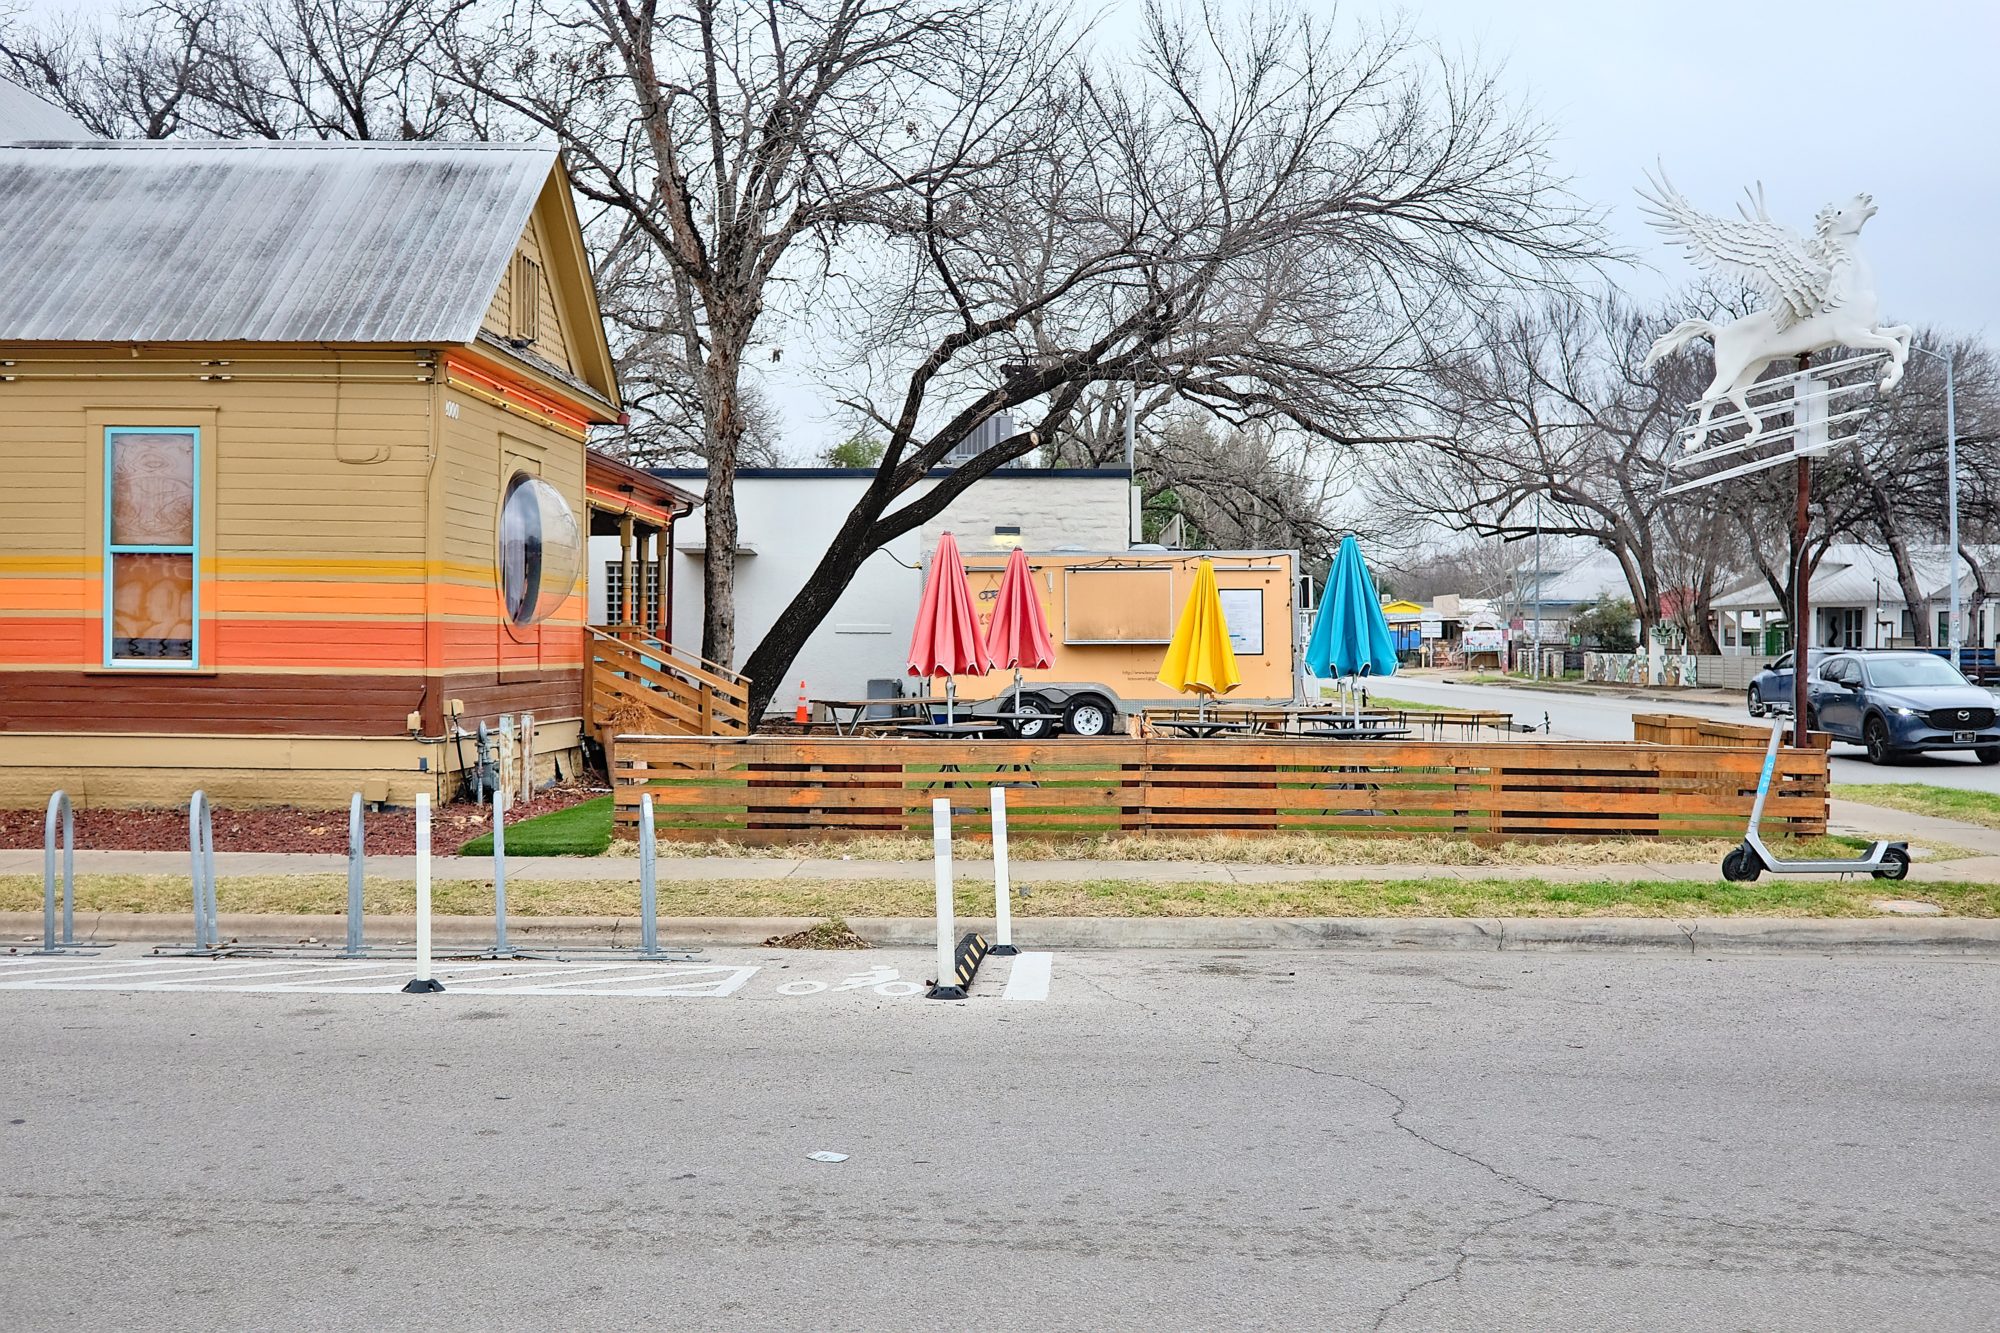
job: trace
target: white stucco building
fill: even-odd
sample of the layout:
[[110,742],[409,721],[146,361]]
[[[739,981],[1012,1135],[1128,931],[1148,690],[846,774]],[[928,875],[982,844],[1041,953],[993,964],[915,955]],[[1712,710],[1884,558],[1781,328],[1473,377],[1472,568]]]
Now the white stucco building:
[[[1132,544],[1136,505],[1130,474],[1124,469],[1015,468],[981,478],[923,529],[899,537],[868,558],[831,613],[815,631],[774,697],[773,707],[789,710],[803,678],[812,697],[867,697],[869,681],[902,677],[922,585],[924,557],[948,529],[966,554],[1018,545],[1030,550],[1124,550]],[[737,645],[739,666],[803,584],[874,475],[872,468],[746,468],[738,473]],[[695,652],[701,641],[703,529],[700,510],[677,527],[671,582],[671,641]],[[622,576],[617,537],[595,537],[590,542],[590,603],[592,623],[602,623],[608,594]],[[691,492],[703,492],[706,476],[700,469],[662,469],[656,474]],[[941,468],[924,485],[951,474]]]

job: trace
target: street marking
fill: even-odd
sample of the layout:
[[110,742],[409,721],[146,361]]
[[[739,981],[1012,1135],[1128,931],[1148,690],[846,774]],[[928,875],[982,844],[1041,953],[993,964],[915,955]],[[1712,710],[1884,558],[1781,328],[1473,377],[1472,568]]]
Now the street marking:
[[1003,990],[1002,999],[1006,1001],[1042,1001],[1047,999],[1052,976],[1053,953],[1049,952],[1024,952],[1014,958],[1008,982]]

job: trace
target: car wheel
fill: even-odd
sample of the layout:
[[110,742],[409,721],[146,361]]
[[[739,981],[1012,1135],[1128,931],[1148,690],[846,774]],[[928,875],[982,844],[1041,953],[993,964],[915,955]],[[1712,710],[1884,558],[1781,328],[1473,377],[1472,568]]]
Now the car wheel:
[[1863,726],[1863,740],[1870,762],[1877,765],[1888,765],[1900,757],[1900,752],[1891,747],[1887,726],[1879,716],[1871,716]]
[[1762,867],[1758,859],[1746,846],[1739,846],[1726,855],[1722,863],[1722,874],[1725,879],[1734,882],[1754,881],[1759,877]]
[[[1041,740],[1050,738],[1055,734],[1060,724],[1060,717],[1051,715],[1035,721],[1016,722],[1012,732],[1017,738],[1025,740]],[[1055,712],[1044,698],[1034,695],[1024,695],[1021,700],[1021,711],[1051,714]]]
[[1748,688],[1747,697],[1747,711],[1751,717],[1760,717],[1764,715],[1764,708],[1758,687],[1753,684]]
[[1879,867],[1872,872],[1873,877],[1892,881],[1905,879],[1912,862],[1907,851],[1898,847],[1885,848]]
[[1109,731],[1113,723],[1114,711],[1103,699],[1092,696],[1085,696],[1071,702],[1064,718],[1064,727],[1072,735],[1089,738],[1103,736]]

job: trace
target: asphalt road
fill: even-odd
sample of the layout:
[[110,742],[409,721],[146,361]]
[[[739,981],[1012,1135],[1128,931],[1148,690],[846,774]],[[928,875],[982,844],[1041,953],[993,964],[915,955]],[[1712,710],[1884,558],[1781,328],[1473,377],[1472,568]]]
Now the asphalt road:
[[[1497,685],[1449,684],[1435,677],[1399,676],[1377,682],[1370,694],[1465,708],[1495,709],[1512,712],[1518,722],[1542,724],[1545,714],[1553,736],[1572,739],[1631,741],[1633,713],[1671,711],[1768,726],[1770,720],[1752,719],[1740,699],[1726,704],[1702,699],[1671,700],[1635,699]],[[1924,755],[1881,767],[1869,763],[1861,746],[1836,741],[1831,752],[1834,783],[1916,782],[2000,793],[2000,766],[1981,766],[1971,754]]]
[[1991,1328],[2000,1309],[1999,967],[1955,960],[1389,953],[1057,955],[1046,1001],[999,1003],[1008,964],[996,959],[964,1005],[797,986],[879,963],[920,977],[924,956],[746,954],[759,971],[722,998],[448,992],[442,996],[11,990],[0,992],[9,1071],[0,1099],[0,1319],[17,1329],[860,1329],[864,1328],[1773,1329]]

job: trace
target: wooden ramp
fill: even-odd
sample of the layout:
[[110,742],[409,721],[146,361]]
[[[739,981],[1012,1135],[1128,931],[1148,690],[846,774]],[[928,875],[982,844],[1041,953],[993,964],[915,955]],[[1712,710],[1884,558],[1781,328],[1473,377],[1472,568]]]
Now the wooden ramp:
[[589,656],[587,687],[591,730],[609,755],[612,737],[621,732],[698,736],[736,736],[749,731],[747,680],[735,672],[680,651],[641,629],[629,627],[591,627],[588,631]]

